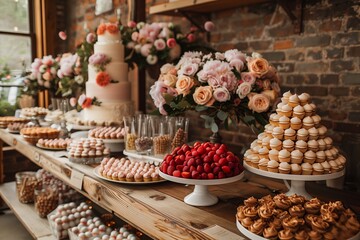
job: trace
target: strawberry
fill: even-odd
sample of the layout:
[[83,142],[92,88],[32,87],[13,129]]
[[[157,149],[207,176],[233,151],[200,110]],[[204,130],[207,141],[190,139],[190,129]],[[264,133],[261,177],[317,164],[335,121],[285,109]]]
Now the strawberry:
[[228,167],[230,166],[222,166],[221,169],[226,173],[230,173],[231,171],[232,170]]
[[190,178],[190,172],[182,172],[181,175],[183,178]]
[[181,171],[179,170],[174,170],[173,172],[173,176],[176,177],[181,177]]
[[167,170],[167,174],[169,175],[173,175],[174,169],[175,171],[175,166],[170,166],[172,165],[168,166]]

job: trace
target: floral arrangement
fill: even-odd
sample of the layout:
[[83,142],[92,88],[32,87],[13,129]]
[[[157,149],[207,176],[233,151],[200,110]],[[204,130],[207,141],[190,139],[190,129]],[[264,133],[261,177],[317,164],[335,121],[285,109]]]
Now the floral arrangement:
[[188,52],[184,54],[176,66],[169,64],[162,65],[160,77],[150,89],[150,93],[155,105],[161,114],[166,115],[177,115],[189,110],[195,110],[202,113],[201,117],[205,120],[205,127],[210,128],[213,132],[217,132],[219,123],[223,122],[226,128],[231,123],[236,123],[241,121],[250,126],[255,130],[260,128],[267,123],[267,113],[271,110],[271,106],[275,101],[280,91],[276,70],[259,54],[253,53],[250,57],[240,51],[233,49],[222,53],[218,52],[214,53],[205,54],[201,52]]
[[102,87],[104,87],[111,83],[115,83],[118,82],[111,79],[110,75],[106,72],[105,73],[106,65],[111,62],[111,58],[102,53],[96,53],[89,57],[89,64],[90,64],[95,67],[95,71],[97,72],[96,79],[95,79],[97,84]]
[[94,97],[95,98],[86,97],[86,95],[85,94],[81,94],[77,100],[75,97],[74,97],[70,99],[70,104],[71,106],[76,108],[79,112],[82,109],[88,108],[92,106],[93,105],[100,106],[101,104],[101,102],[96,99],[98,98]]
[[193,49],[201,49],[205,50],[206,48],[204,44],[199,44],[197,36],[198,29],[193,27],[192,27],[189,32],[185,34],[181,33],[180,28],[172,23],[156,22],[150,24],[142,22],[137,23],[133,21],[129,21],[127,26],[120,26],[121,36],[122,34],[122,40],[126,48],[126,59],[130,66],[135,63],[141,68],[157,64],[158,63],[173,62],[179,58],[183,52]]

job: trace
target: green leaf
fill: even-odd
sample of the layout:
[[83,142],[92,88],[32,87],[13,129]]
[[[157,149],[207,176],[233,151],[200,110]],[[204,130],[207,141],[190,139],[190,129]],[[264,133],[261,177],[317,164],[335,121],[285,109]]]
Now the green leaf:
[[253,116],[247,115],[245,117],[244,115],[243,121],[249,124],[251,124],[249,123],[255,120],[255,118]]
[[216,133],[217,131],[218,133],[218,126],[215,121],[211,124],[211,128],[212,132]]
[[207,110],[209,108],[207,106],[199,105],[198,104],[195,108],[195,110],[199,112]]
[[201,115],[199,116],[207,121],[213,121],[213,118],[207,115]]
[[227,119],[228,115],[229,114],[221,110],[220,109],[217,113],[217,116],[221,121],[225,121],[223,120]]

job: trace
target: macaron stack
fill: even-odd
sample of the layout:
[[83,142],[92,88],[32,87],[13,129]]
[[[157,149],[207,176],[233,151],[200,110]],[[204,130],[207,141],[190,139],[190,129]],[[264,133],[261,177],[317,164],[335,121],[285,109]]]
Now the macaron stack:
[[248,165],[262,170],[276,173],[289,174],[315,175],[328,174],[340,171],[345,167],[346,159],[333,144],[333,140],[326,136],[327,128],[321,124],[321,117],[316,114],[316,105],[311,102],[310,95],[306,93],[298,95],[289,91],[284,93],[280,103],[277,106],[276,113],[270,114],[270,123],[265,126],[265,131],[259,134],[256,140],[251,143],[251,147],[244,153],[244,160]]

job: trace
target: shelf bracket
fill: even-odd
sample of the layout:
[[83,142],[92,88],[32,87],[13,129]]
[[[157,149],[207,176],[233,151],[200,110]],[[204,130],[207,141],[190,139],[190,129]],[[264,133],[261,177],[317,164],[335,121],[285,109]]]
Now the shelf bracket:
[[186,11],[183,11],[178,9],[174,11],[177,12],[178,12],[188,20],[196,27],[201,31],[203,32],[207,32],[207,39],[209,42],[210,38],[210,33],[205,30],[204,25],[205,22],[210,20],[212,15],[203,13],[198,13]]
[[278,4],[282,7],[287,14],[291,20],[294,26],[294,33],[299,34],[300,34],[302,30],[303,12],[303,0],[287,1],[289,0],[278,0]]

